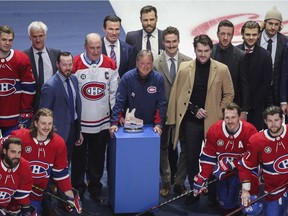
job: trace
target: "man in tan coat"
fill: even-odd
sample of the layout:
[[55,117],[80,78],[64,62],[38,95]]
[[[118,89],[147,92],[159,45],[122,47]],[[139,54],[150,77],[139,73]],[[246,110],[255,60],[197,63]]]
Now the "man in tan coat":
[[[186,164],[190,186],[193,187],[193,178],[199,171],[199,155],[201,151],[202,142],[209,127],[218,120],[222,119],[222,108],[229,103],[233,101],[234,94],[233,85],[229,70],[227,66],[210,58],[213,46],[212,40],[206,35],[199,35],[194,38],[194,48],[196,56],[195,60],[185,62],[181,63],[173,86],[171,91],[167,114],[167,120],[166,124],[171,125],[173,130],[173,143],[175,147],[179,138],[184,144],[186,159]],[[190,205],[199,200],[199,196],[195,197],[191,193],[186,199],[185,204]]]

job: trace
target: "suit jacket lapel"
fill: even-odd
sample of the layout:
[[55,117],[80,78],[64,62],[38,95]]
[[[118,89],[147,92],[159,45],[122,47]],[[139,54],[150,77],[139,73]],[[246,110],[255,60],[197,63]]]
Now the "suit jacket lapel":
[[38,82],[38,76],[36,66],[36,62],[34,57],[33,48],[31,47],[29,51],[30,54],[29,55],[31,63],[32,71],[36,81],[37,84]]
[[[143,30],[139,30],[140,37],[136,37],[137,41],[137,42],[138,49],[136,50],[140,50],[138,51],[142,50],[142,46],[143,34]],[[136,56],[138,54],[137,52]]]
[[118,66],[118,71],[122,71],[124,66],[124,62],[126,62],[127,57],[128,59],[127,55],[127,51],[126,48],[122,42],[122,41],[119,40],[120,50],[120,64]]
[[69,100],[68,95],[64,86],[64,84],[58,74],[57,73],[56,80],[57,82],[60,89],[61,89],[60,92],[63,92],[63,95],[66,101],[68,106],[69,106]]
[[163,71],[164,76],[168,79],[166,80],[170,80],[169,81],[172,86],[172,82],[170,76],[170,72],[168,66],[166,62],[166,59],[164,53],[162,53],[160,58],[159,61],[159,65],[161,69],[161,71]]
[[178,64],[177,71],[181,63],[185,61],[185,60],[184,56],[180,53],[178,51],[178,62],[177,66]]
[[217,70],[216,67],[215,63],[211,58],[211,63],[210,68],[208,81],[207,92],[208,92],[213,83],[214,80],[216,75]]
[[57,70],[57,67],[55,62],[51,62],[55,60],[56,62],[57,60],[57,56],[55,56],[55,55],[52,51],[52,50],[46,47],[46,50],[48,54],[49,58],[50,59],[53,70],[53,74],[55,74]]
[[189,65],[188,71],[189,79],[187,80],[191,81],[189,83],[189,87],[187,88],[193,90],[193,88],[195,79],[195,75],[196,71],[195,72],[196,66],[196,60],[193,60],[192,64]]

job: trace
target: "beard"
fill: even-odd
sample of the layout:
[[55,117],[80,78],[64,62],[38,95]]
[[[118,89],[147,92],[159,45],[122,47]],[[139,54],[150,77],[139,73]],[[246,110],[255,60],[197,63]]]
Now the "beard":
[[282,125],[279,127],[274,127],[269,129],[270,133],[275,134],[279,133],[281,131],[282,127]]
[[13,159],[9,158],[6,154],[4,157],[5,164],[6,163],[9,167],[10,168],[14,168],[19,164],[20,160],[20,158],[11,158]]

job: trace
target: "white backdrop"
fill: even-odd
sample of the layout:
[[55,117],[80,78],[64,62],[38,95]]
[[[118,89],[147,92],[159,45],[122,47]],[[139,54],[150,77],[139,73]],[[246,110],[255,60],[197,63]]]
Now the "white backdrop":
[[224,1],[218,1],[214,0],[206,1],[195,0],[187,1],[134,1],[112,0],[111,4],[115,12],[122,20],[122,25],[125,32],[142,28],[140,21],[140,9],[144,6],[150,4],[156,7],[158,12],[158,28],[163,30],[170,25],[178,28],[180,32],[180,43],[179,47],[181,52],[190,56],[195,57],[192,43],[194,37],[199,34],[208,34],[215,43],[217,40],[216,32],[218,23],[223,19],[229,19],[235,25],[235,32],[233,40],[234,45],[242,42],[242,38],[240,32],[242,26],[247,20],[263,21],[266,13],[272,6],[276,6],[282,13],[284,27],[281,32],[288,35],[288,1],[244,1],[240,0]]

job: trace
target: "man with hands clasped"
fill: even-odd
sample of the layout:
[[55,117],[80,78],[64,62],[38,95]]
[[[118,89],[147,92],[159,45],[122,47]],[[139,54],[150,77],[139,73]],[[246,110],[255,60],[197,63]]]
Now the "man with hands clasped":
[[141,50],[138,54],[136,58],[136,68],[129,71],[124,74],[119,84],[116,96],[116,102],[114,108],[113,106],[111,121],[111,126],[109,130],[111,137],[113,137],[114,132],[118,130],[118,123],[122,124],[125,121],[120,117],[122,112],[127,109],[132,110],[135,108],[135,117],[143,120],[144,124],[154,124],[154,131],[161,135],[163,129],[161,129],[166,113],[167,100],[166,100],[164,83],[163,76],[158,72],[153,69],[153,56],[151,51],[147,50]]
[[[239,106],[232,102],[227,105],[223,110],[224,120],[218,121],[211,126],[207,132],[206,141],[202,152],[200,156],[200,162],[201,170],[194,178],[194,184],[193,186],[194,196],[197,196],[201,193],[206,191],[206,186],[208,178],[213,174],[218,179],[216,192],[218,201],[221,209],[221,214],[225,215],[230,212],[238,208],[239,201],[238,200],[238,196],[240,188],[240,183],[236,172],[237,168],[237,163],[241,158],[243,154],[246,150],[246,146],[251,135],[257,133],[256,128],[251,124],[245,121],[240,120],[241,111]],[[255,179],[257,182],[257,177]]]

